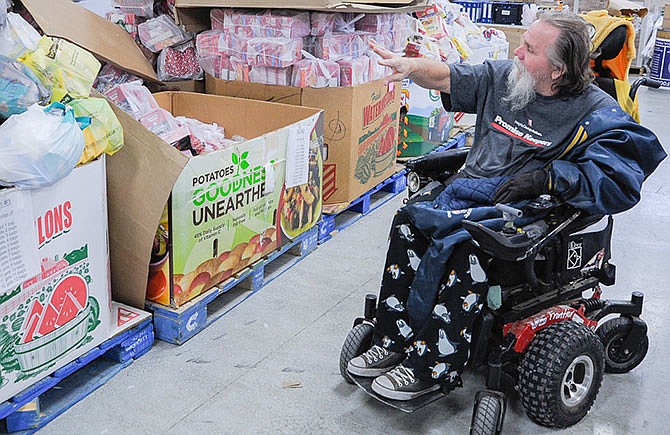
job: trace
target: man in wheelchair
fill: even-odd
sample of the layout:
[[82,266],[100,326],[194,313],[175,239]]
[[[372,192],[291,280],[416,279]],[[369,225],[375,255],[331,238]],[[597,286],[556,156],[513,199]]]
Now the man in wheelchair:
[[[611,97],[592,84],[589,56],[590,40],[586,23],[575,14],[546,12],[528,28],[513,60],[489,61],[479,65],[445,64],[422,58],[399,57],[371,42],[372,49],[383,58],[378,62],[392,69],[388,82],[410,78],[422,87],[440,90],[445,109],[477,114],[475,141],[469,151],[436,163],[429,158],[418,158],[414,165],[428,168],[438,177],[454,159],[465,163],[459,172],[448,173],[412,197],[394,216],[376,313],[372,348],[349,361],[345,368],[355,377],[373,378],[371,389],[384,398],[401,401],[411,400],[437,390],[447,391],[460,384],[460,376],[470,357],[473,323],[484,306],[500,306],[500,282],[489,282],[489,274],[495,273],[496,279],[510,282],[530,276],[538,284],[535,273],[525,273],[522,263],[523,251],[537,257],[530,247],[550,230],[542,219],[557,209],[534,198],[547,193],[564,205],[587,215],[607,215],[627,210],[638,202],[642,184],[666,155],[656,136],[625,113]],[[506,203],[532,212],[515,222],[521,226],[540,219],[540,223],[522,230],[512,227],[512,233],[526,234],[520,250],[515,251],[513,235],[510,247],[500,246],[493,235],[505,225],[495,204]],[[594,267],[600,267],[609,257],[609,239],[604,241],[608,249],[593,248]],[[497,249],[502,257],[492,263],[490,259]],[[512,215],[516,209],[504,209]],[[496,263],[499,270],[489,270]]]

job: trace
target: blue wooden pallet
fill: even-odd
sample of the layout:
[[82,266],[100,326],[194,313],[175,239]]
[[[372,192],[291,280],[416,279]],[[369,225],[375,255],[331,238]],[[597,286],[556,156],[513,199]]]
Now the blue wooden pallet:
[[6,431],[11,432],[25,431],[32,433],[38,430],[104,384],[135,360],[149,351],[154,341],[153,327],[151,320],[147,319],[131,329],[123,332],[99,345],[70,363],[59,369],[49,376],[37,382],[16,396],[0,405],[0,419],[5,419]]
[[[319,224],[319,244],[323,243],[331,239],[335,233],[348,227],[382,205],[390,200],[398,194],[405,191],[406,185],[406,174],[407,170],[404,169],[380,183],[348,205],[347,208],[340,212],[332,214],[324,214],[322,220]],[[468,133],[459,133],[453,138],[431,151],[431,153],[443,151],[454,148],[459,148],[465,146]]]
[[293,241],[230,278],[218,286],[206,292],[176,309],[153,303],[147,303],[146,309],[153,312],[154,326],[157,339],[179,345],[184,343],[246,299],[283,273],[315,249],[318,244],[318,228],[314,227],[297,237]]

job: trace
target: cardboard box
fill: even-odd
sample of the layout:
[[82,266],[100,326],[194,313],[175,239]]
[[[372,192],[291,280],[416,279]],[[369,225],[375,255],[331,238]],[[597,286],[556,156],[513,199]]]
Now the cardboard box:
[[[209,95],[177,92],[162,92],[154,95],[160,106],[176,116],[184,116],[224,126],[228,135],[240,135],[248,139],[226,149],[190,158],[174,184],[159,232],[160,255],[153,255],[147,295],[149,300],[177,307],[230,277],[315,225],[321,214],[321,203],[323,122],[320,110]],[[263,124],[267,116],[277,121],[265,131],[252,124]]]
[[[154,257],[153,272],[162,271],[165,287],[151,287],[152,300],[177,306],[192,298],[316,224],[321,212],[320,189],[310,192],[314,197],[309,205],[295,193],[305,193],[305,178],[318,188],[321,182],[321,147],[323,140],[323,114],[316,109],[211,95],[177,92],[155,93],[159,105],[178,116],[186,116],[223,126],[228,136],[239,135],[248,139],[229,149],[188,158],[150,132],[120,109],[113,107],[124,129],[125,146],[109,160],[110,236],[112,251],[112,274],[116,298],[130,305],[143,304],[156,228],[160,221],[170,235],[167,258]],[[296,210],[302,210],[298,219],[292,218]],[[164,208],[169,199],[168,208],[162,219]]]
[[352,87],[322,88],[304,88],[222,80],[206,76],[206,90],[208,94],[224,95],[320,108],[324,110],[324,174],[323,197],[325,204],[349,203],[394,173],[397,147],[400,89],[395,83],[387,85],[381,80]]
[[[166,204],[179,180],[188,180],[196,169],[217,164],[222,168],[230,167],[231,155],[215,153],[190,159],[160,139],[119,108],[111,105],[124,129],[124,147],[108,160],[108,181],[109,233],[113,299],[133,307],[144,308],[152,249],[157,229]],[[308,125],[315,131],[315,135],[309,137],[310,142],[323,142],[323,116],[321,110],[198,94],[174,93],[159,99],[177,114],[187,115],[205,122],[214,122],[225,127],[228,136],[239,134],[249,139],[237,148],[238,154],[250,142],[250,146],[266,149],[269,155],[286,145],[288,134],[293,135],[290,142],[296,144]],[[47,35],[64,38],[90,51],[100,59],[111,63],[124,70],[135,73],[149,80],[158,81],[151,67],[127,33],[114,24],[67,0],[51,0],[47,2],[36,0],[25,0],[23,3]],[[289,229],[290,237],[306,228]],[[282,184],[275,183],[274,192],[281,191]],[[308,156],[304,153],[304,167],[309,167]],[[222,246],[218,246],[217,253],[225,252]],[[284,214],[291,211],[289,207]]]
[[439,91],[425,89],[417,85],[409,79],[405,79],[402,83],[400,110],[399,142],[397,155],[401,158],[410,157],[426,154],[448,140],[453,123],[453,114],[444,110]]
[[111,316],[105,171],[105,158],[75,169],[69,176],[51,186],[34,190],[0,189],[0,261],[2,268],[0,303],[0,336],[2,365],[0,395],[0,402],[7,400],[31,385],[100,344],[109,337]]
[[175,0],[175,18],[178,24],[182,25],[189,31],[195,32],[210,29],[209,14],[209,9],[214,7],[257,8],[269,8],[292,9],[333,12],[382,13],[391,13],[412,12],[423,9],[431,3],[427,0],[377,0],[355,1],[327,0],[290,0],[279,3],[268,0]]

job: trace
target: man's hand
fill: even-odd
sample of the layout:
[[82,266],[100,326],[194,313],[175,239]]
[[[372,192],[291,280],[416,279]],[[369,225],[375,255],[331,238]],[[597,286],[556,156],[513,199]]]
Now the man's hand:
[[413,69],[412,68],[414,60],[415,59],[398,56],[378,44],[373,40],[369,40],[369,47],[382,58],[378,63],[383,66],[389,67],[393,71],[392,75],[385,78],[385,82],[401,81],[412,73]]
[[548,170],[538,170],[528,173],[519,174],[512,177],[500,186],[494,194],[493,199],[493,204],[502,203],[508,203],[525,199],[531,199],[549,191],[548,186]]
[[425,58],[411,58],[399,56],[380,46],[373,40],[370,40],[369,47],[382,58],[377,62],[383,66],[389,67],[392,71],[391,75],[385,78],[386,83],[396,81],[400,81],[408,77],[417,85],[427,89],[432,89],[446,93],[450,93],[450,70],[448,65],[437,61]]

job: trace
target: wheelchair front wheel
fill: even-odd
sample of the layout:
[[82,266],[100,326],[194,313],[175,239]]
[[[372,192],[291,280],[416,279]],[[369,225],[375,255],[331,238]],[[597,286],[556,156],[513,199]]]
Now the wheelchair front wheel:
[[365,321],[354,326],[348,334],[345,340],[341,350],[339,362],[340,373],[346,382],[352,384],[354,383],[349,374],[347,369],[349,361],[370,349],[372,345],[374,326],[370,323]]
[[646,333],[635,350],[631,351],[624,348],[624,341],[633,328],[633,319],[626,317],[618,317],[606,321],[595,331],[602,342],[605,349],[605,371],[609,373],[624,373],[628,372],[639,365],[643,360],[647,353],[649,345],[649,340]]
[[603,345],[596,334],[583,325],[572,321],[562,321],[540,331],[530,345],[520,365],[519,384],[522,403],[529,417],[538,424],[549,427],[568,427],[580,421],[587,413],[594,402],[602,382],[605,360]]
[[505,397],[502,393],[495,391],[479,391],[476,396],[472,419],[470,427],[470,435],[497,435],[501,433],[503,421],[506,409]]

